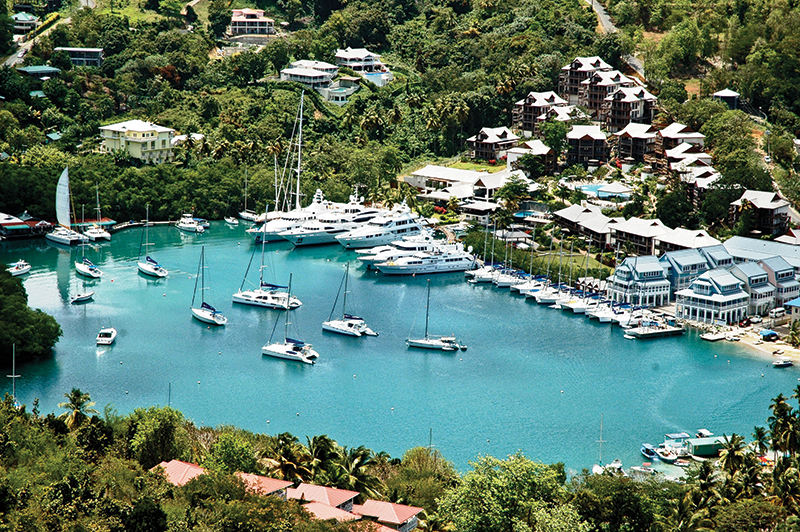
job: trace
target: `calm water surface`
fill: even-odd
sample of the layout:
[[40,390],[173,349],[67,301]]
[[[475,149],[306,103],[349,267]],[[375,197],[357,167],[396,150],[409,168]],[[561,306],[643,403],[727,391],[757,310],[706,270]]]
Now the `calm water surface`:
[[[352,338],[321,332],[321,322],[328,318],[347,261],[356,256],[337,245],[295,250],[289,243],[267,245],[265,278],[284,284],[293,273],[293,291],[305,304],[291,314],[292,332],[315,346],[321,357],[314,367],[261,356],[277,320],[276,338],[283,334],[282,312],[231,304],[231,296],[242,282],[253,247],[243,224],[234,229],[216,221],[204,235],[188,235],[173,227],[151,228],[149,252],[171,272],[167,279],[157,280],[139,274],[136,265],[142,230],[134,229],[115,234],[111,243],[87,245],[85,254],[105,271],[102,281],[86,282],[96,293],[93,303],[70,306],[68,297],[82,287],[72,262],[82,253],[44,240],[0,243],[0,263],[26,259],[34,268],[24,279],[30,305],[54,315],[65,331],[52,359],[18,367],[17,396],[29,406],[38,397],[41,412],[54,412],[72,386],[89,392],[100,408],[109,404],[120,412],[169,403],[200,425],[233,424],[252,431],[273,433],[288,431],[300,437],[326,433],[345,446],[363,445],[398,456],[412,446],[427,445],[432,430],[433,444],[462,471],[479,453],[503,457],[520,449],[529,457],[546,462],[563,461],[573,471],[598,461],[600,420],[603,415],[603,462],[619,457],[626,466],[641,463],[639,447],[642,441],[659,443],[667,432],[707,428],[717,434],[736,432],[750,436],[755,425],[765,425],[770,399],[780,393],[791,394],[800,377],[797,368],[776,370],[764,359],[735,344],[702,342],[696,335],[647,341],[624,339],[620,329],[536,305],[500,289],[466,284],[461,273],[432,276],[430,332],[456,335],[470,346],[466,352],[448,353],[407,350],[404,341],[410,331],[423,333],[426,277],[390,278],[352,266],[348,311],[362,315],[380,337]],[[202,244],[206,247],[207,300],[230,318],[227,327],[211,328],[193,319],[189,311]],[[98,329],[111,325],[120,332],[115,346],[98,349],[94,341]],[[257,283],[258,253],[248,276]],[[11,379],[4,379],[0,392],[11,391]]]

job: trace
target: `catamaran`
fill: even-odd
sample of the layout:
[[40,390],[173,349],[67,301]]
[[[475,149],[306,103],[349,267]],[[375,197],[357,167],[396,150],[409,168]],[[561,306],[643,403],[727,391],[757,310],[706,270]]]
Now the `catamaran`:
[[427,287],[426,315],[425,320],[425,332],[423,338],[407,338],[406,342],[407,346],[420,348],[441,350],[446,351],[466,350],[467,346],[459,343],[455,336],[434,336],[429,334],[429,320],[430,298],[430,280],[427,280]]
[[[92,278],[101,278],[104,273],[85,256],[85,250],[86,242],[81,242],[82,256],[82,261],[75,261],[75,265],[77,273]],[[83,206],[82,208],[82,216],[83,214]]]
[[[347,313],[346,307],[348,290],[347,290],[349,274],[349,263],[348,261],[344,276],[329,316],[328,321],[323,322],[322,327],[324,331],[359,337],[363,335],[372,336],[377,336],[378,334],[368,327],[364,320],[360,317]],[[339,295],[343,295],[342,313],[342,318],[338,319],[332,319],[337,306]],[[342,284],[345,288],[342,294]]]
[[[229,320],[218,311],[205,300],[205,270],[204,247],[202,245],[200,258],[191,307],[192,316],[205,323],[216,325],[225,325]],[[200,307],[195,307],[195,301],[197,293],[198,284],[198,280],[200,281],[201,303]]]
[[97,205],[95,209],[97,217],[96,223],[93,224],[84,230],[84,234],[92,241],[105,239],[111,241],[111,234],[105,230],[99,225],[102,219],[99,198],[99,189],[96,184],[96,197]]
[[169,272],[150,256],[145,249],[146,256],[144,261],[141,260],[142,248],[149,246],[149,204],[146,205],[146,220],[143,228],[142,239],[140,243],[139,254],[137,261],[139,271],[147,275],[160,278],[166,277]]
[[58,225],[52,232],[46,234],[46,238],[54,242],[67,245],[89,241],[88,237],[71,229],[70,212],[70,193],[68,168],[64,168],[57,185],[56,196],[56,213]]
[[[277,320],[270,336],[269,343],[262,347],[262,355],[288,360],[297,361],[307,364],[314,364],[319,355],[313,348],[312,345],[299,340],[288,337],[289,325],[289,313],[287,312],[284,317],[284,342],[271,342],[277,326]],[[288,288],[290,294],[291,289],[291,275],[290,274]]]

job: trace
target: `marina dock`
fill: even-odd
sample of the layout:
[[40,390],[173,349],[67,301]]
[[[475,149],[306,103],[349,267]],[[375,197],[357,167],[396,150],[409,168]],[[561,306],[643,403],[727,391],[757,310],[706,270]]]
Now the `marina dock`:
[[664,324],[658,324],[660,325],[648,326],[643,326],[626,330],[626,335],[632,336],[639,339],[657,338],[661,337],[681,335],[686,331],[683,327]]

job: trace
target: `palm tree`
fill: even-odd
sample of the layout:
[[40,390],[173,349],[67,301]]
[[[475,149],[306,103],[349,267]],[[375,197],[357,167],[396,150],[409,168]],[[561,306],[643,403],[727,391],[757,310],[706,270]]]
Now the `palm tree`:
[[742,469],[745,463],[745,442],[743,437],[733,432],[730,438],[723,434],[723,442],[719,460],[720,468],[731,477]]
[[286,433],[282,433],[275,437],[273,444],[263,452],[259,462],[269,473],[282,479],[297,482],[308,480],[312,477],[311,464],[312,459],[306,448],[293,435]]
[[788,404],[787,399],[783,394],[779,394],[772,402],[769,407],[773,414],[768,419],[773,449],[782,453],[790,452],[789,442],[792,429],[796,418],[792,406]]
[[62,413],[58,418],[64,420],[67,427],[71,429],[79,427],[83,420],[87,418],[89,414],[98,414],[99,412],[92,408],[96,403],[91,401],[90,394],[81,392],[79,388],[73,388],[70,393],[63,395],[69,400],[58,404],[59,408],[67,409],[67,412]]
[[338,444],[326,435],[321,435],[310,438],[307,437],[307,447],[308,453],[311,458],[310,465],[312,475],[310,480],[315,480],[329,470],[336,459],[340,457],[340,453]]
[[351,448],[343,447],[340,459],[337,461],[341,474],[335,487],[342,489],[346,489],[357,491],[369,498],[380,498],[381,496],[378,490],[382,488],[381,482],[371,471],[374,461],[372,451],[362,446],[355,448]]
[[[800,345],[800,320],[796,320],[791,323],[790,332],[789,330],[788,340],[791,345],[796,348]],[[798,389],[800,389],[800,385],[798,385]],[[795,397],[795,395],[792,396]]]
[[759,455],[764,455],[768,451],[769,445],[769,440],[767,430],[763,427],[755,426],[752,434],[753,442],[756,446],[757,451]]

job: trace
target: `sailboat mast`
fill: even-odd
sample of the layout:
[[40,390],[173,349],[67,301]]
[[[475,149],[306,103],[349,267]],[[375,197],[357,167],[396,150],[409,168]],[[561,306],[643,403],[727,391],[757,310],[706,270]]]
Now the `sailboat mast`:
[[[82,204],[82,226],[85,226],[85,212],[84,210],[85,206],[86,205]],[[85,241],[81,241],[82,253],[82,259],[85,258]]]
[[430,294],[430,280],[428,280],[427,285],[427,293],[426,312],[425,329],[424,338],[427,339],[428,337],[429,314]]
[[532,277],[533,260],[535,248],[535,243],[536,227],[534,226],[532,237],[531,252],[529,271],[529,275],[531,275]]
[[572,283],[572,274],[574,261],[573,263],[573,257],[574,241],[571,242],[570,253],[570,266],[569,271],[568,284],[571,285]]
[[[200,262],[198,266],[198,271],[195,279],[195,283],[191,307],[194,309],[197,290],[198,279],[200,276],[202,271],[203,257],[204,245],[201,249],[201,257]],[[202,299],[202,294],[201,297]]]
[[296,208],[300,209],[300,186],[301,164],[302,138],[303,109],[304,105],[304,90],[301,94],[299,118],[298,143],[297,146],[298,150],[297,163],[297,167],[296,171],[297,175],[296,192]]
[[205,269],[204,262],[204,245],[201,248],[201,260],[200,264],[201,264],[200,270],[201,282],[201,303],[205,302],[204,301],[204,289],[205,291],[204,282],[204,276],[205,278],[204,269]]
[[349,272],[349,260],[346,264],[346,270],[344,284],[343,307],[343,319],[346,312],[346,306],[347,292]]
[[96,201],[97,205],[96,209],[97,215],[97,225],[100,226],[101,220],[101,210],[99,200],[99,187],[96,183]]
[[287,304],[287,311],[285,314],[285,323],[284,342],[288,337],[288,327],[290,323],[289,320],[289,303],[291,296],[292,273],[291,272],[288,285]]
[[599,464],[602,465],[602,444],[606,442],[603,439],[603,414],[601,414],[600,431],[600,435],[599,440],[596,441],[599,443]]
[[[261,240],[261,257],[260,266],[259,273],[260,271],[259,284],[259,290],[262,288],[263,284],[264,257],[264,250],[266,238],[265,235],[262,235]],[[265,212],[265,224],[267,223],[268,205],[266,203]]]
[[245,186],[244,207],[244,212],[248,211],[247,210],[248,187],[248,173],[247,175],[248,170],[246,166],[245,171]]

